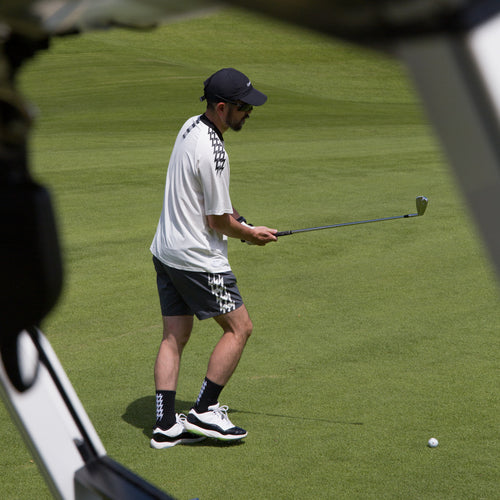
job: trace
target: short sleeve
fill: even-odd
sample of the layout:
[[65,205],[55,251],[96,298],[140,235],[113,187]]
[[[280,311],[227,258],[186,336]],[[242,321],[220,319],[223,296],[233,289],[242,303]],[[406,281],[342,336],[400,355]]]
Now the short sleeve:
[[224,145],[214,130],[209,129],[208,136],[208,142],[205,149],[199,157],[199,163],[198,167],[205,206],[205,215],[221,215],[225,213],[232,213],[232,205],[229,192],[230,169],[228,156],[225,150]]

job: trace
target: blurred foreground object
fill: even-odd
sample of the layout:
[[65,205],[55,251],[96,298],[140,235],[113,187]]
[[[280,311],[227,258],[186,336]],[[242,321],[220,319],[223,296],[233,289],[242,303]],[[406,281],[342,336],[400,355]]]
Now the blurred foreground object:
[[176,21],[188,17],[197,17],[213,11],[221,3],[205,0],[53,0],[3,0],[0,4],[0,21],[4,23],[14,32],[30,38],[42,38],[82,32],[116,26],[135,28],[150,28],[164,23]]
[[21,433],[53,496],[64,499],[167,499],[171,498],[107,456],[104,448],[73,388],[49,343],[38,327],[56,303],[63,287],[63,268],[55,218],[49,192],[31,177],[29,165],[29,137],[34,113],[17,89],[16,76],[25,63],[40,51],[48,49],[53,36],[66,35],[97,28],[121,25],[140,28],[148,27],[191,12],[201,2],[119,1],[95,1],[79,2],[6,0],[0,3],[0,237],[0,395]]

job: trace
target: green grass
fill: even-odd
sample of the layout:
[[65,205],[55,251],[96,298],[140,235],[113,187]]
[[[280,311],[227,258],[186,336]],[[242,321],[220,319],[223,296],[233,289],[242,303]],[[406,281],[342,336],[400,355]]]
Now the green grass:
[[[209,17],[166,26],[150,32],[115,30],[53,40],[51,49],[26,66],[20,81],[24,92],[40,110],[32,140],[32,166],[36,177],[51,188],[57,210],[66,271],[64,295],[43,326],[110,456],[179,499],[398,498],[498,498],[498,333],[500,326],[497,285],[461,196],[403,68],[394,59],[232,9]],[[204,110],[199,102],[204,78],[226,65],[245,71],[270,100],[255,111],[241,133],[226,133],[226,144],[232,164],[232,202],[252,223],[265,224],[281,230],[403,214],[414,210],[414,197],[424,193],[431,200],[425,217],[290,236],[261,249],[230,241],[230,259],[254,323],[254,332],[240,364],[221,400],[232,408],[231,419],[250,433],[241,445],[225,446],[212,442],[158,452],[148,448],[154,417],[153,363],[161,336],[161,320],[149,249],[161,207],[166,167],[175,136],[185,119]],[[8,499],[47,499],[50,494],[2,405],[0,423],[0,497]],[[178,393],[179,411],[187,411],[201,384],[209,352],[220,335],[214,321],[198,322],[184,356]],[[440,440],[434,451],[425,446],[431,435]]]

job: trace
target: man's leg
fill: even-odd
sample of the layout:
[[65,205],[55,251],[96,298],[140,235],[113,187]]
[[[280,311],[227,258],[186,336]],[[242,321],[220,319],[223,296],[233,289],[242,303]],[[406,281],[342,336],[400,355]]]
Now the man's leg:
[[190,337],[193,325],[193,316],[177,316],[167,317],[163,316],[163,337],[155,363],[154,373],[156,390],[156,408],[157,418],[151,441],[151,447],[158,449],[168,448],[180,443],[190,443],[198,441],[193,435],[185,431],[183,420],[175,413],[175,398],[182,352]]
[[154,373],[156,390],[171,391],[176,391],[178,381],[178,377],[182,352],[190,337],[193,326],[193,316],[163,316],[163,337],[155,363]]
[[226,413],[227,407],[219,407],[218,396],[236,369],[247,341],[252,332],[252,323],[245,306],[243,305],[239,308],[224,315],[216,316],[216,320],[223,329],[223,334],[212,353],[209,362],[206,377],[194,408],[190,411],[186,425],[187,429],[198,434],[225,440],[234,440],[243,438],[248,434],[245,430],[235,426],[231,423]]
[[208,366],[207,373],[207,378],[217,384],[225,386],[236,369],[247,341],[252,332],[253,326],[246,307],[243,304],[241,307],[229,313],[215,317],[215,319],[223,329],[223,334],[212,353]]

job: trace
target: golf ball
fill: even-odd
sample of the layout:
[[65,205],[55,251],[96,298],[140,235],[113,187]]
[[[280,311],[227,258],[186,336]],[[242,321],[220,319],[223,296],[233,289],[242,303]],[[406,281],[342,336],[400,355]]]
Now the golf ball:
[[435,438],[430,438],[428,441],[428,445],[430,448],[434,448],[438,446],[438,440]]

